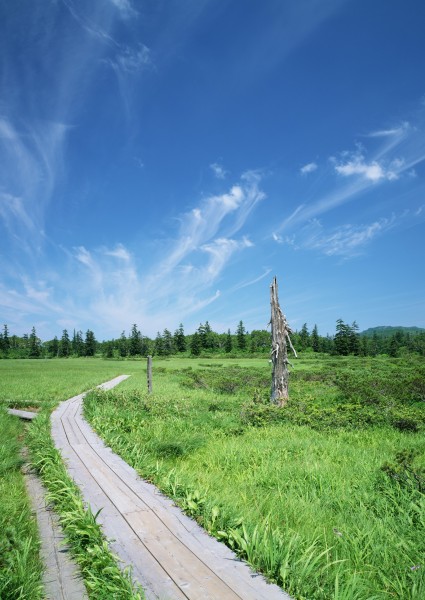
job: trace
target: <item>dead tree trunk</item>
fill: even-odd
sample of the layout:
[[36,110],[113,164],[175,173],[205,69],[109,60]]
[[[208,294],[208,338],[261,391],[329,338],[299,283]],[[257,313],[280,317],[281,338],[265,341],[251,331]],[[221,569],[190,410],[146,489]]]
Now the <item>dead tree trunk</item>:
[[278,287],[276,278],[275,276],[270,287],[271,293],[271,325],[272,345],[271,358],[273,367],[271,391],[271,403],[275,404],[280,407],[284,407],[287,403],[289,398],[288,387],[289,372],[288,368],[287,343],[297,357],[288,334],[292,333],[289,327],[285,316],[281,311],[278,298]]

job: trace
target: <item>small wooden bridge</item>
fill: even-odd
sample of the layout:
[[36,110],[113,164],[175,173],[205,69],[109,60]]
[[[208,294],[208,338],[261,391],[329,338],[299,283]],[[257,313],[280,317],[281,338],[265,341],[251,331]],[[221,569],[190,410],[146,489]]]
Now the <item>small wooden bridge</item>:
[[[131,565],[133,578],[142,585],[148,599],[189,600],[290,600],[289,596],[276,585],[268,584],[263,577],[255,573],[228,548],[211,537],[153,486],[142,480],[132,468],[105,446],[82,416],[82,402],[85,394],[81,394],[62,403],[52,414],[52,433],[55,444],[60,449],[71,475],[79,486],[86,502],[90,504],[94,512],[101,510],[98,520],[107,538],[111,540],[111,550],[118,555],[125,565]],[[98,387],[108,390],[128,377],[124,375]]]

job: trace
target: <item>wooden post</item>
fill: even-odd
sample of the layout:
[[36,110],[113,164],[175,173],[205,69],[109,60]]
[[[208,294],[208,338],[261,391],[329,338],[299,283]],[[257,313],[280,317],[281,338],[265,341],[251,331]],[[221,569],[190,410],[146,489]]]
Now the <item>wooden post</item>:
[[270,322],[271,326],[272,342],[271,358],[273,366],[271,392],[271,403],[283,407],[287,404],[289,396],[288,389],[289,370],[288,369],[287,342],[290,346],[296,357],[297,356],[288,334],[292,332],[288,325],[285,315],[281,311],[278,298],[278,288],[276,276],[274,278],[270,287],[271,293],[271,318]]
[[150,355],[148,356],[147,357],[147,381],[148,393],[152,393],[152,356]]

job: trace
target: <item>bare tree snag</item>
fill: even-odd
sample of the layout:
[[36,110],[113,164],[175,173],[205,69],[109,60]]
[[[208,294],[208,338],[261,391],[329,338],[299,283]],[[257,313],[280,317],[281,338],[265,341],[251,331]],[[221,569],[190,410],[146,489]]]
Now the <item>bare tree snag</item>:
[[274,278],[270,287],[271,293],[271,321],[270,319],[272,340],[271,360],[273,366],[271,392],[271,403],[275,404],[280,407],[284,407],[287,403],[289,398],[288,387],[289,372],[288,368],[287,343],[297,358],[297,355],[289,336],[292,332],[288,325],[285,315],[281,311],[278,298],[278,288],[276,276]]

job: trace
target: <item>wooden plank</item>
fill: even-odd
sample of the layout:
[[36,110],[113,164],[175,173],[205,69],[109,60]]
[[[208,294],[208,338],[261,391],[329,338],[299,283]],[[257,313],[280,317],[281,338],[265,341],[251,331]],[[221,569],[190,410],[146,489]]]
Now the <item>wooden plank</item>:
[[36,418],[38,413],[29,411],[25,411],[11,408],[8,408],[7,411],[10,415],[16,416],[24,420],[32,420]]
[[[211,537],[167,499],[152,485],[140,479],[137,472],[105,446],[82,417],[82,404],[84,393],[62,404],[61,408],[52,414],[52,435],[63,456],[74,479],[81,488],[84,499],[91,504],[93,512],[101,509],[98,519],[107,537],[112,538],[111,548],[124,562],[133,566],[133,576],[145,587],[147,598],[159,598],[201,600],[213,599],[234,600],[291,600],[278,586],[267,584],[263,578],[254,573],[227,548]],[[101,386],[106,390],[124,378],[119,377]]]
[[169,529],[165,527],[152,511],[127,513],[125,517],[143,543],[162,565],[164,569],[183,591],[189,599],[194,600],[201,598],[207,600],[215,600],[219,598],[225,600],[242,600],[240,596],[220,579],[216,574],[183,544],[179,543]]
[[82,491],[83,498],[91,507],[94,513],[101,511],[97,519],[107,537],[111,540],[110,545],[112,551],[124,562],[123,566],[131,565],[133,570],[133,577],[142,585],[149,600],[163,596],[171,599],[182,600],[187,597],[180,593],[174,583],[139,539],[121,514],[109,499],[95,480],[78,455],[78,448],[74,449],[69,444],[65,447],[61,448],[61,452],[67,464],[72,466],[71,475]]
[[171,500],[163,496],[153,485],[141,480],[136,471],[111,451],[91,429],[87,423],[81,418],[81,407],[76,416],[76,421],[93,449],[109,466],[122,481],[155,513],[163,524],[175,533],[176,538],[196,555],[207,562],[223,580],[227,582],[241,593],[244,599],[260,600],[287,597],[277,586],[271,586],[260,576],[254,573],[247,564],[239,560],[229,548],[218,542],[198,526],[196,522],[185,515],[173,504]]
[[23,467],[25,483],[32,509],[36,516],[40,539],[40,554],[44,565],[43,580],[45,596],[46,600],[84,600],[88,598],[80,573],[78,565],[72,560],[67,547],[64,543],[64,536],[57,516],[47,504],[43,485],[27,464]]

